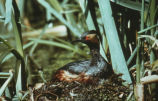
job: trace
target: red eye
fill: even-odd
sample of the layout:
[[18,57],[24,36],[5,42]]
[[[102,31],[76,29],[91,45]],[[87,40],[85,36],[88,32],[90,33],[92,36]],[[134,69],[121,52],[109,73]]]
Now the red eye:
[[87,36],[86,35],[85,40],[90,40],[89,36]]

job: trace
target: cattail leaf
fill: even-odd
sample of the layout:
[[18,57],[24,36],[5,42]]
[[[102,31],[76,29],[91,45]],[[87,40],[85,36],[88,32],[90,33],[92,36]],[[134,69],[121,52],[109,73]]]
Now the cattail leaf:
[[12,8],[12,0],[6,0],[6,1],[5,5],[6,9],[5,21],[5,25],[9,23],[10,22],[11,22]]
[[112,14],[112,12],[110,2],[109,0],[98,0],[98,2],[102,18],[102,19],[104,26],[106,34],[107,39],[109,46],[112,62],[112,64],[113,68],[116,73],[120,73],[123,74],[122,77],[122,79],[126,80],[126,84],[130,84],[132,83],[131,79],[126,63],[122,50],[118,36],[118,32],[117,32],[116,28]]

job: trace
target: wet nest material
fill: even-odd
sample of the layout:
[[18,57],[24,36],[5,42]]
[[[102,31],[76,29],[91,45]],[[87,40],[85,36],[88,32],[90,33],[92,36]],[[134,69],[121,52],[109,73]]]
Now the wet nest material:
[[32,89],[32,94],[30,94],[30,99],[32,99],[35,101],[122,101],[126,100],[126,99],[130,92],[129,88],[122,85],[123,81],[118,75],[112,75],[111,77],[105,80],[101,80],[97,83],[93,84],[84,84],[77,82],[70,82],[72,83],[64,82],[60,82],[58,81],[54,82],[50,82],[42,85],[39,89],[33,90]]

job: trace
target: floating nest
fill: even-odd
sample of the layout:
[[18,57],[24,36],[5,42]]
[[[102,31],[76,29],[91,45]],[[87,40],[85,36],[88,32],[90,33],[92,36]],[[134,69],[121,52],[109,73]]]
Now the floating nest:
[[98,82],[91,84],[85,84],[77,82],[70,82],[72,83],[56,81],[57,82],[51,82],[44,84],[40,87],[31,89],[30,98],[31,101],[33,100],[36,101],[122,101],[126,100],[126,99],[130,92],[129,88],[121,84],[124,82],[119,76],[114,74],[112,76],[105,80],[101,80]]

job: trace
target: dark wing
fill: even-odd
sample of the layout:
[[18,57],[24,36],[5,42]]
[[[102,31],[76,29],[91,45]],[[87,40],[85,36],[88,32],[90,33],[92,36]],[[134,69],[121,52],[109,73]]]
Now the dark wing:
[[90,67],[92,68],[89,68],[87,72],[84,74],[88,75],[99,76],[103,75],[101,74],[107,72],[107,65],[106,61],[102,60],[102,61],[97,62]]
[[66,70],[76,73],[86,73],[84,72],[88,71],[90,63],[90,60],[86,60],[82,61],[79,61],[75,62],[77,61],[69,63],[59,69],[60,70]]

